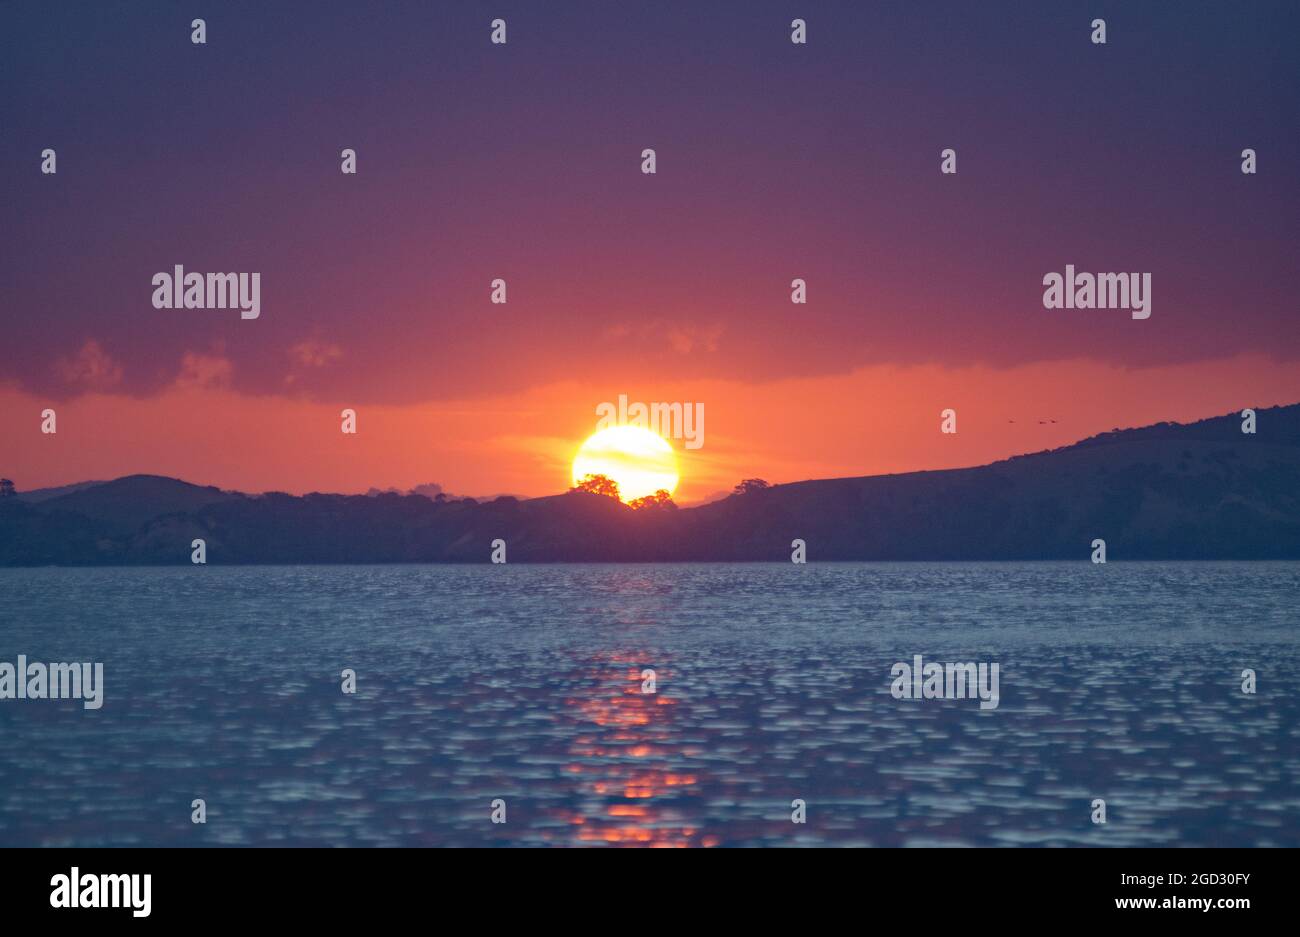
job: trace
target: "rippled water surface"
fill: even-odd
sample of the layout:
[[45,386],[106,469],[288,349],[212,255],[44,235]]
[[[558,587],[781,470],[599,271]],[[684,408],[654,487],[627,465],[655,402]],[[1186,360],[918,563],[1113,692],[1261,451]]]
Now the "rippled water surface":
[[[106,702],[97,712],[68,701],[0,700],[0,845],[509,845],[597,843],[675,845],[1300,845],[1300,661],[1296,658],[1300,564],[1078,564],[553,565],[0,570],[0,660],[103,661]],[[1001,705],[984,712],[974,700],[897,701],[890,695],[890,666],[921,653],[926,660],[999,662]],[[207,825],[190,823],[192,799],[208,802]],[[357,671],[357,695],[339,691],[343,668]],[[1105,798],[1108,823],[1090,823],[1092,799]],[[1258,672],[1258,693],[1241,692],[1244,668]],[[807,802],[807,823],[791,823],[791,800]],[[491,823],[491,802],[505,800],[507,823]],[[642,670],[655,670],[657,693],[642,693]]]

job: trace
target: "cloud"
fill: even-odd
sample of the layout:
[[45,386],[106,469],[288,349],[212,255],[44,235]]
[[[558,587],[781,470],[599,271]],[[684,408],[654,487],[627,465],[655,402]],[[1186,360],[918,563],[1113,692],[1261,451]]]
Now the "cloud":
[[676,354],[685,355],[698,351],[707,352],[717,352],[720,339],[726,330],[725,324],[719,323],[701,326],[690,323],[678,323],[661,320],[654,320],[641,324],[615,323],[603,328],[601,334],[606,341],[622,341],[631,339],[640,342],[656,342],[665,340]]
[[306,339],[289,346],[288,353],[290,364],[289,371],[285,374],[283,382],[286,387],[292,386],[305,376],[307,372],[320,369],[342,358],[343,353],[339,346],[316,339]]
[[90,391],[102,391],[111,389],[121,382],[123,374],[122,367],[107,354],[97,340],[88,338],[77,354],[72,357],[60,357],[55,364],[55,372],[69,383]]
[[174,383],[175,387],[185,389],[217,389],[230,387],[233,370],[232,362],[225,355],[186,352],[182,358],[180,371]]
[[289,355],[293,364],[299,367],[320,368],[342,357],[342,350],[336,345],[319,341],[314,339],[309,339],[297,343],[290,347]]
[[669,327],[668,338],[674,350],[680,354],[688,354],[696,350],[715,352],[718,347],[718,341],[724,331],[724,326],[717,324],[705,327],[690,325]]

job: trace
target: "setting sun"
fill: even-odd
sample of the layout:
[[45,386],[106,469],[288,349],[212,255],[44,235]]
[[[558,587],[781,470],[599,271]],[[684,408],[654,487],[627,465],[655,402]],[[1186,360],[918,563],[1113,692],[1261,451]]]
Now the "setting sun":
[[618,484],[620,498],[626,502],[664,490],[671,494],[676,490],[679,478],[675,454],[668,442],[654,432],[639,426],[621,425],[598,431],[585,441],[574,458],[572,475],[575,486],[588,475],[604,475]]

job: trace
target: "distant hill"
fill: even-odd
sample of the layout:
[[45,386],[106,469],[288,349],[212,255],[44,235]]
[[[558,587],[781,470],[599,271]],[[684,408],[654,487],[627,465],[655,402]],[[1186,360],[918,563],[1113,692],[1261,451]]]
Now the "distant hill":
[[129,536],[154,518],[170,514],[192,514],[209,505],[245,497],[239,494],[223,492],[214,487],[202,487],[162,476],[132,475],[110,482],[82,488],[38,503],[43,511],[80,515],[102,524],[104,529],[117,536]]
[[22,500],[34,503],[48,500],[66,494],[103,484],[103,480],[92,480],[68,485],[18,492],[17,497]]
[[789,560],[792,539],[806,540],[809,560],[934,560],[1087,559],[1093,538],[1106,539],[1109,559],[1233,559],[1300,558],[1300,404],[1259,410],[1257,434],[1244,435],[1236,413],[1185,425],[1171,423],[1101,434],[1070,446],[973,468],[791,483],[733,496],[693,508],[636,512],[610,499],[579,492],[537,499],[435,500],[419,495],[243,495],[156,476],[131,476],[33,503],[15,497],[0,499],[0,565],[188,564],[192,538],[205,538],[210,563],[488,562],[492,540],[505,539],[510,562]]

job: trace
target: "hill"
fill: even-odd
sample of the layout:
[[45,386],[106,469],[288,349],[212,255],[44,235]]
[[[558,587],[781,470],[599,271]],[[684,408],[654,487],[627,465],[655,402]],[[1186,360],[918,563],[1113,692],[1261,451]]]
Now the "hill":
[[488,562],[492,540],[505,539],[510,562],[789,560],[792,539],[806,540],[809,560],[948,560],[1085,559],[1094,538],[1106,539],[1110,559],[1235,559],[1300,558],[1300,404],[1258,411],[1258,432],[1244,435],[1235,413],[1186,425],[1170,423],[1100,434],[1070,446],[973,468],[797,482],[739,494],[691,509],[634,511],[608,498],[578,492],[536,499],[434,500],[419,495],[239,494],[156,476],[131,476],[33,503],[10,497],[0,500],[0,565],[188,563],[192,538],[205,539],[210,563]]

